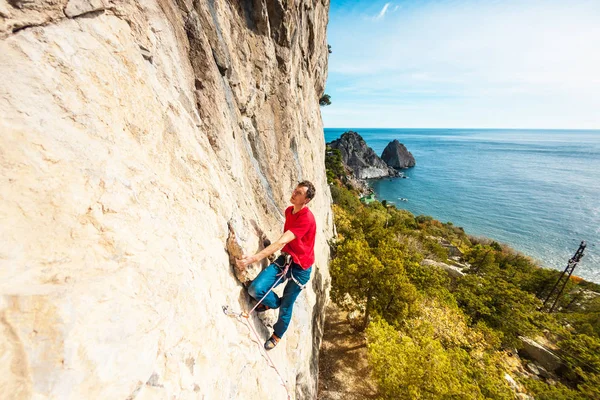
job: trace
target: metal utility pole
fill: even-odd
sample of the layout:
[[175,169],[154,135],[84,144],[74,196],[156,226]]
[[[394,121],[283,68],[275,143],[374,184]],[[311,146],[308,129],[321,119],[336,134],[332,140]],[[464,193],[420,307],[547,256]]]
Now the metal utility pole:
[[[578,263],[584,255],[583,253],[586,247],[586,242],[582,241],[578,249],[575,253],[573,257],[569,260],[567,265],[565,269],[561,274],[557,281],[548,295],[542,307],[544,309],[548,312],[553,312],[556,305],[558,301],[561,296],[563,291],[573,272]],[[551,307],[548,310],[547,305],[549,303],[550,299],[554,297],[554,300]],[[556,290],[562,282],[560,290]]]

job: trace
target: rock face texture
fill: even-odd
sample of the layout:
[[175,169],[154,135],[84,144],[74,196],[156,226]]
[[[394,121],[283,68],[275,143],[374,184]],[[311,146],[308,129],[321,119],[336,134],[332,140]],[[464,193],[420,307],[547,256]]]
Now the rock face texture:
[[451,276],[455,278],[459,278],[465,275],[461,268],[448,264],[430,259],[424,259],[421,263],[421,265],[428,266],[432,266],[440,268],[444,270]]
[[[250,308],[248,294],[236,277],[226,249],[230,221],[235,220],[237,245],[250,254],[263,247],[264,238],[276,239],[283,231],[283,211],[298,180],[309,179],[316,185],[317,195],[310,205],[318,224],[315,266],[308,289],[298,296],[289,332],[270,354],[285,380],[292,399],[309,399],[315,396],[318,351],[329,282],[327,241],[333,233],[330,198],[324,170],[324,144],[318,100],[323,93],[327,70],[326,30],[329,0],[296,1],[156,0],[0,0],[0,261],[0,399],[285,399],[287,394],[247,326],[221,312],[223,304],[239,310]],[[271,332],[254,316],[250,321],[265,340]]]
[[382,153],[381,158],[387,165],[395,169],[402,169],[412,167],[414,167],[416,163],[412,153],[410,153],[404,145],[397,140],[394,140],[388,144]]
[[523,346],[519,353],[521,353],[540,364],[546,371],[556,371],[562,364],[560,358],[551,351],[531,338],[520,336],[519,338]]
[[381,178],[391,176],[399,176],[398,172],[389,166],[371,149],[357,132],[351,131],[347,131],[339,138],[327,144],[332,148],[339,149],[342,155],[343,163],[352,170],[355,176],[360,179]]

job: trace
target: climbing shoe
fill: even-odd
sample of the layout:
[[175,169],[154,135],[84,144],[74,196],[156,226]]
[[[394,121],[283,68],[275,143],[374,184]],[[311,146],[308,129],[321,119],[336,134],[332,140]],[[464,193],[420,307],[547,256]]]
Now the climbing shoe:
[[264,347],[266,350],[270,350],[274,348],[278,343],[281,340],[274,334],[265,342]]
[[264,312],[270,309],[271,308],[261,303],[255,309],[256,312]]

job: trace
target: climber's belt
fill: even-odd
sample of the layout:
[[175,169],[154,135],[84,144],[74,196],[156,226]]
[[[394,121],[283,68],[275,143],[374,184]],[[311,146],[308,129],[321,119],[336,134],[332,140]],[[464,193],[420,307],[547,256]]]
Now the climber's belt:
[[306,289],[306,284],[301,284],[294,276],[292,272],[292,266],[297,266],[301,268],[299,264],[293,262],[292,256],[287,253],[282,253],[274,262],[284,274],[289,271],[289,277],[284,277],[287,279],[291,279],[295,284],[299,286],[301,290]]

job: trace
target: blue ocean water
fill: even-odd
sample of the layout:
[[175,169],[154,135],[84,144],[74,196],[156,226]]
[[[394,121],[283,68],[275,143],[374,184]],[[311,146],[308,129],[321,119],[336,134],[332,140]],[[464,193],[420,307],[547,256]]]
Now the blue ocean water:
[[[374,180],[369,183],[380,200],[386,199],[416,215],[429,215],[443,222],[451,221],[454,225],[461,226],[471,235],[488,237],[506,244],[539,261],[542,266],[562,270],[582,240],[587,241],[587,249],[574,274],[600,284],[600,131],[534,130],[414,129],[362,129],[355,129],[379,156],[390,140],[397,139],[411,151],[416,160],[416,167],[404,171],[408,179],[390,179]],[[325,140],[330,143],[348,129],[325,128]],[[409,202],[401,202],[398,198],[406,198]]]

